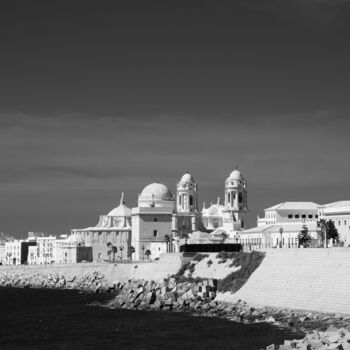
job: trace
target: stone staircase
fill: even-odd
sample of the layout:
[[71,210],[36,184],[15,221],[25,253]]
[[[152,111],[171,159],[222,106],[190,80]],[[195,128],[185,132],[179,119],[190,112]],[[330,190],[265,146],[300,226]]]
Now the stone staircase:
[[266,256],[261,265],[252,275],[246,284],[235,294],[223,294],[218,298],[232,301],[243,300],[253,305],[261,305],[290,308],[300,310],[311,310],[325,312],[345,313],[350,314],[350,249],[344,248],[331,248],[327,249],[278,249],[266,251]]

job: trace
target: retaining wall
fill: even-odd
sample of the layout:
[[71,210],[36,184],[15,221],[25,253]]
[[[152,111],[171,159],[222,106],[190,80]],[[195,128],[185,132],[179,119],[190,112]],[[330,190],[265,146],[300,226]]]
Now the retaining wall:
[[266,251],[266,255],[262,263],[242,288],[234,294],[225,293],[218,295],[218,299],[234,302],[241,299],[252,305],[261,306],[285,307],[300,310],[311,310],[323,312],[337,312],[350,314],[350,249],[343,248],[318,249],[275,249]]
[[110,264],[104,263],[88,263],[47,265],[36,265],[4,266],[0,266],[0,275],[2,273],[9,272],[20,273],[24,275],[41,274],[58,273],[66,277],[79,276],[86,273],[91,273],[95,271],[104,274],[106,281],[112,283],[116,281],[126,282],[130,279],[140,279],[160,281],[172,274],[176,274],[180,268],[182,263],[182,255],[178,253],[173,253],[171,254],[165,254],[160,257],[159,261],[143,263],[133,263],[129,264],[121,263]]

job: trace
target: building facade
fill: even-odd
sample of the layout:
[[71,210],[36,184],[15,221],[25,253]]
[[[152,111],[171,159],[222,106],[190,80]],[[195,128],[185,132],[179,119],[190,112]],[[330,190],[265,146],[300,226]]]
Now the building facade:
[[[107,215],[101,215],[96,226],[89,227],[82,229],[75,229],[71,230],[71,234],[77,242],[79,242],[86,247],[92,247],[92,255],[94,261],[100,261],[109,260],[117,258],[121,260],[127,258],[128,248],[131,244],[131,209],[126,206],[125,201],[124,194],[122,193],[119,206],[110,211]],[[114,247],[114,253],[112,253],[111,247]]]
[[159,257],[163,253],[167,253],[167,242],[172,234],[172,227],[173,215],[175,211],[175,198],[169,188],[163,184],[159,183],[153,183],[146,186],[139,195],[138,200],[138,206],[132,209],[132,245],[135,249],[135,260],[144,260],[149,258],[154,259]]
[[318,207],[319,215],[320,219],[325,219],[326,221],[331,220],[333,221],[335,226],[338,231],[339,235],[339,239],[342,245],[349,247],[350,245],[350,201],[339,201],[323,205]]
[[295,248],[299,247],[298,236],[300,231],[306,226],[312,239],[312,245],[317,246],[321,245],[320,231],[317,222],[319,217],[318,212],[319,204],[312,202],[283,202],[268,208],[264,210],[266,215],[263,218],[257,217],[257,226],[243,231],[236,237],[238,242],[252,249],[263,248]]

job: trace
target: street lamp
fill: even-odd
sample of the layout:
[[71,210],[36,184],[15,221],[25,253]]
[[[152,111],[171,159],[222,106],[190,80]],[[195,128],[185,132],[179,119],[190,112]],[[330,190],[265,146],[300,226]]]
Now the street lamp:
[[280,243],[280,248],[282,248],[282,239],[283,229],[284,228],[280,227],[279,232],[281,236]]
[[124,246],[122,245],[119,246],[120,254],[120,259],[122,262],[122,252],[124,248]]
[[143,254],[143,261],[144,259],[144,255],[145,247],[144,243],[141,248],[142,248]]

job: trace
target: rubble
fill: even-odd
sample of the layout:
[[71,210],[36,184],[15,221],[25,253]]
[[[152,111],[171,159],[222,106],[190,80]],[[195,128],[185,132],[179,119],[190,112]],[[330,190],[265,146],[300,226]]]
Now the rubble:
[[111,288],[106,282],[102,273],[95,271],[96,272],[83,274],[76,276],[65,276],[55,272],[45,273],[47,274],[39,273],[30,274],[26,275],[21,273],[7,272],[0,275],[0,287],[13,287],[36,288],[68,289],[78,289],[97,293],[103,291],[109,291]]
[[350,330],[349,326],[346,328],[337,328],[331,325],[326,331],[314,331],[307,333],[303,339],[285,340],[283,344],[278,346],[274,344],[269,345],[266,350],[274,349],[279,350],[290,350],[294,349],[305,350],[332,350],[336,349],[343,350],[350,350]]

